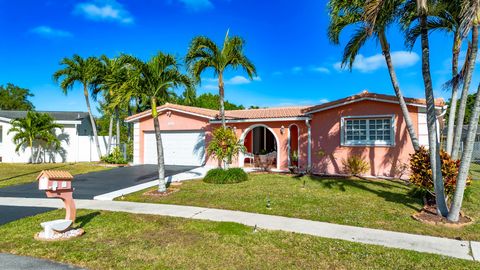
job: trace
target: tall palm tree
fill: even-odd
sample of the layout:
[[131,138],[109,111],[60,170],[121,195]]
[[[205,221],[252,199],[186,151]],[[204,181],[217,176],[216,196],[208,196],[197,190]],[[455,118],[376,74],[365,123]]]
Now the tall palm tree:
[[132,56],[125,55],[121,58],[128,64],[129,80],[121,89],[123,94],[123,98],[130,96],[134,96],[139,99],[150,100],[151,110],[151,115],[153,119],[156,138],[157,148],[159,183],[158,192],[166,192],[164,157],[159,118],[157,106],[170,100],[173,94],[173,90],[182,86],[186,88],[192,87],[192,81],[188,76],[181,73],[179,69],[179,65],[175,57],[172,55],[160,52],[146,63]]
[[437,209],[438,214],[446,217],[448,213],[448,209],[446,204],[443,178],[441,169],[440,148],[437,133],[437,118],[435,106],[435,102],[431,78],[430,67],[429,45],[427,19],[428,9],[427,0],[416,0],[417,10],[417,14],[420,27],[421,46],[422,52],[422,73],[424,82],[425,94],[427,109],[427,122],[428,134],[429,150],[432,173]]
[[[454,222],[458,221],[460,212],[462,206],[467,177],[468,177],[473,148],[477,131],[480,114],[480,84],[477,89],[477,93],[470,121],[464,148],[462,154],[460,168],[457,177],[456,187],[451,206],[447,219]],[[478,25],[480,18],[480,0],[467,0],[463,2],[462,21],[461,25],[463,29],[463,33],[467,33],[468,29],[472,29],[472,45],[471,50],[477,50],[478,44]],[[467,60],[468,61],[474,62],[476,58],[476,53],[469,57],[473,57]],[[467,66],[473,70],[472,64],[471,63]],[[459,120],[457,118],[457,125],[459,124]],[[463,123],[463,118],[461,120]]]
[[341,32],[348,26],[355,26],[355,31],[351,38],[345,47],[342,60],[342,66],[347,66],[351,69],[360,50],[369,38],[373,37],[379,41],[387,65],[393,88],[398,99],[412,144],[415,150],[419,150],[419,141],[399,84],[393,64],[390,52],[390,46],[387,39],[386,32],[387,28],[396,20],[399,10],[403,2],[402,0],[384,1],[352,1],[332,0],[329,2],[330,16],[331,18],[328,33],[329,38],[333,43],[338,44]]
[[40,154],[40,146],[37,150],[37,158],[35,158],[34,149],[35,144],[42,142],[46,142],[58,146],[60,143],[58,139],[55,135],[54,130],[57,128],[61,129],[63,126],[55,123],[52,117],[47,114],[37,113],[39,112],[28,111],[26,117],[12,120],[11,123],[12,126],[7,134],[14,133],[13,141],[16,145],[15,151],[19,152],[20,148],[30,148],[31,156],[30,163],[36,163]]
[[476,19],[471,28],[472,38],[471,45],[468,50],[467,57],[464,67],[462,71],[463,82],[463,86],[458,111],[456,122],[455,131],[455,135],[453,140],[452,153],[452,159],[458,159],[459,155],[463,130],[463,125],[467,103],[469,90],[471,82],[472,76],[476,61],[478,49],[478,25]]
[[256,69],[254,65],[245,55],[243,51],[244,43],[245,43],[243,39],[237,36],[229,38],[229,31],[227,31],[222,47],[217,46],[212,40],[207,37],[201,36],[195,37],[191,43],[186,58],[187,67],[197,82],[201,81],[200,77],[203,72],[210,68],[214,70],[214,74],[218,79],[218,84],[220,100],[220,115],[223,127],[225,127],[224,87],[224,73],[229,67],[235,70],[241,67],[247,74],[251,80],[256,74]]
[[63,58],[60,63],[63,67],[53,74],[53,78],[56,83],[59,83],[65,95],[73,88],[76,83],[80,83],[82,86],[85,99],[93,132],[95,143],[99,159],[102,155],[99,142],[96,124],[91,109],[89,97],[89,91],[95,91],[99,84],[102,72],[101,71],[101,65],[98,59],[94,57],[83,58],[76,54],[71,58]]
[[[461,21],[461,14],[462,0],[443,0],[436,3],[430,7],[431,11],[427,20],[427,27],[429,31],[443,31],[449,33],[453,33],[452,60],[451,64],[452,78],[448,84],[452,88],[451,95],[451,102],[449,110],[449,115],[447,128],[446,151],[447,153],[452,154],[455,122],[456,117],[458,89],[461,81],[457,78],[459,72],[458,68],[460,51],[463,39],[461,35],[461,31],[460,27]],[[421,32],[421,28],[419,24],[412,25],[406,25],[406,27],[410,27],[406,31],[406,44],[408,48],[412,49]]]
[[[120,117],[119,112],[121,107],[129,106],[129,100],[123,100],[120,103],[112,102],[112,100],[116,93],[125,84],[128,79],[126,66],[121,59],[115,58],[111,59],[104,55],[103,54],[100,58],[104,71],[103,77],[101,81],[101,85],[100,89],[102,90],[108,109],[112,110],[110,113],[112,114],[109,125],[109,144],[108,148],[110,151],[111,145],[111,141],[113,125],[114,118],[116,122],[116,142],[118,147],[120,140]],[[110,153],[109,151],[106,152]]]

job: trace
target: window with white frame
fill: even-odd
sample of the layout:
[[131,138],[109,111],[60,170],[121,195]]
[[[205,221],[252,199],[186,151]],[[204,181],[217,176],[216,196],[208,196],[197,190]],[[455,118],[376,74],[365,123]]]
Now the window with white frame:
[[394,133],[393,116],[370,116],[366,117],[346,117],[342,118],[342,145],[370,145],[389,146],[394,145]]

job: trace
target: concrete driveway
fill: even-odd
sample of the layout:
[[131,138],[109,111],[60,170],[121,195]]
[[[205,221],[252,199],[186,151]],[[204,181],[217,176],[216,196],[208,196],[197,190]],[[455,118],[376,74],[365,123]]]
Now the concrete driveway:
[[[147,182],[157,179],[158,174],[156,165],[141,165],[129,167],[117,168],[109,170],[84,174],[80,175],[76,175],[72,184],[74,188],[74,198],[79,199],[93,199],[95,196]],[[46,208],[0,206],[0,225],[11,221],[45,212],[53,209]],[[0,188],[0,197],[46,198],[45,192],[38,190],[38,184],[35,182],[16,186]],[[191,166],[184,166],[166,165],[166,176],[170,176],[196,168]]]

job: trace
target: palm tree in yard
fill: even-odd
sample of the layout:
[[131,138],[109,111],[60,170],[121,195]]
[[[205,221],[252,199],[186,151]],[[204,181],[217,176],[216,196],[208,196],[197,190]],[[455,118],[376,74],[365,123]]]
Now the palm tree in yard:
[[218,77],[218,84],[220,100],[220,115],[223,127],[225,127],[224,87],[224,72],[229,68],[237,69],[242,68],[248,75],[251,80],[256,74],[256,69],[254,65],[245,55],[243,51],[244,44],[244,40],[238,36],[230,37],[229,36],[227,31],[222,47],[217,46],[212,40],[207,37],[201,36],[194,38],[191,43],[186,58],[186,62],[189,70],[197,82],[200,82],[200,77],[202,73],[208,69],[213,69],[215,77]]
[[416,0],[416,18],[419,22],[422,54],[422,71],[427,109],[427,120],[428,136],[429,150],[432,174],[437,210],[438,214],[446,217],[448,213],[447,203],[446,205],[443,178],[441,168],[440,149],[437,132],[437,117],[430,70],[430,64],[428,30],[428,23],[427,19],[428,15],[428,0]]
[[[452,154],[455,122],[457,107],[457,103],[458,89],[460,85],[460,81],[457,76],[459,72],[458,68],[460,51],[463,39],[460,31],[461,17],[461,12],[462,0],[442,0],[431,7],[430,15],[427,19],[427,27],[429,31],[442,31],[453,34],[452,59],[451,67],[452,75],[452,79],[448,85],[451,85],[452,90],[451,95],[451,102],[449,110],[449,115],[447,128],[446,149],[447,153]],[[411,50],[421,33],[421,28],[419,24],[416,24],[406,30],[406,44]],[[408,28],[411,25],[407,25]]]
[[[455,190],[449,214],[448,215],[447,219],[454,222],[458,221],[460,212],[462,205],[467,179],[469,172],[475,139],[477,131],[480,112],[480,84],[477,89],[477,93],[468,130],[464,149],[462,153],[460,167]],[[464,34],[468,29],[472,29],[472,46],[471,50],[477,50],[478,44],[474,43],[474,37],[478,43],[478,25],[480,18],[480,0],[470,0],[465,2],[464,0],[462,14],[462,25]],[[471,59],[467,60],[468,61],[474,62],[476,58],[476,54],[473,54]],[[471,63],[467,67],[473,71],[473,67]],[[457,121],[457,126],[459,123],[457,119]]]
[[466,35],[471,28],[471,41],[462,73],[463,81],[463,86],[456,120],[455,133],[453,141],[452,154],[452,158],[457,159],[459,155],[461,143],[461,139],[463,130],[463,125],[470,86],[473,73],[476,61],[478,49],[478,0],[469,0],[467,1],[463,0],[464,9],[461,16],[462,21],[461,28],[462,34]]
[[57,128],[61,129],[63,126],[55,123],[52,117],[47,114],[38,113],[38,112],[29,111],[25,118],[16,119],[11,121],[12,128],[7,133],[9,134],[14,132],[13,141],[16,145],[15,151],[19,152],[20,148],[30,148],[31,154],[31,163],[37,163],[41,150],[39,145],[37,149],[37,158],[34,154],[34,146],[38,143],[44,142],[48,145],[58,147],[60,143],[54,131]]
[[80,83],[82,86],[85,99],[93,132],[95,143],[99,159],[102,155],[98,138],[97,129],[91,109],[89,97],[89,90],[93,92],[96,91],[100,81],[102,73],[101,65],[98,59],[94,57],[83,58],[76,54],[71,58],[65,58],[61,60],[62,69],[55,72],[53,76],[55,82],[59,83],[65,95],[73,88],[76,83]]
[[355,27],[354,33],[345,47],[342,60],[342,67],[347,65],[351,69],[360,50],[369,38],[374,38],[380,43],[383,55],[387,65],[393,88],[398,99],[411,141],[415,150],[419,150],[419,141],[399,84],[394,68],[390,52],[390,46],[388,42],[386,32],[388,27],[395,22],[400,8],[403,4],[403,0],[383,1],[363,1],[359,0],[353,1],[332,0],[329,2],[330,16],[331,18],[328,33],[329,38],[333,43],[338,44],[341,32],[347,27],[351,26]]
[[127,75],[127,70],[122,60],[117,58],[111,59],[103,55],[100,59],[104,69],[104,73],[103,77],[101,81],[101,87],[107,107],[112,115],[110,118],[109,129],[109,140],[107,153],[110,153],[113,124],[114,118],[116,122],[116,142],[118,147],[120,141],[120,119],[119,112],[121,107],[129,106],[129,100],[120,102],[121,103],[112,102],[112,100],[121,87],[124,85],[128,78]]
[[186,88],[192,87],[192,83],[190,78],[180,72],[178,62],[174,56],[160,52],[146,63],[141,60],[132,56],[124,55],[121,60],[128,64],[129,79],[127,83],[120,89],[123,94],[117,95],[121,98],[130,97],[135,97],[142,100],[150,100],[151,110],[151,115],[153,119],[157,145],[157,150],[159,182],[158,192],[166,192],[165,172],[164,163],[164,158],[159,117],[157,106],[170,100],[173,94],[173,90],[182,86]]

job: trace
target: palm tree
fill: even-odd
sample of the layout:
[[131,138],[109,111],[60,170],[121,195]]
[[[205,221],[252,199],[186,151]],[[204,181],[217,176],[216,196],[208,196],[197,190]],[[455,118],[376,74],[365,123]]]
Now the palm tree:
[[129,81],[120,88],[123,94],[119,94],[120,98],[123,99],[133,96],[139,99],[146,100],[150,100],[151,110],[151,115],[153,119],[157,145],[157,150],[159,182],[158,192],[166,192],[165,172],[164,163],[164,156],[159,118],[159,114],[157,110],[157,105],[162,104],[170,100],[174,89],[181,86],[188,88],[192,87],[192,81],[188,76],[181,73],[176,58],[172,55],[160,52],[146,63],[135,57],[126,55],[122,56],[122,61],[128,64]]
[[116,142],[118,146],[120,142],[120,118],[119,113],[120,107],[129,106],[129,100],[123,100],[119,103],[115,102],[111,102],[116,93],[125,84],[128,79],[127,74],[127,70],[122,60],[117,58],[111,59],[104,55],[102,55],[100,59],[103,66],[104,71],[104,75],[101,81],[101,85],[100,89],[102,90],[105,100],[107,104],[107,108],[112,110],[114,110],[110,112],[112,115],[110,119],[109,128],[109,142],[108,149],[107,153],[110,153],[111,145],[111,139],[112,135],[113,123],[114,117],[116,122]]
[[30,148],[31,154],[31,163],[37,163],[41,150],[39,144],[37,151],[37,157],[34,156],[34,145],[38,143],[44,142],[48,145],[53,145],[59,148],[60,142],[56,136],[54,130],[57,128],[61,129],[63,126],[55,123],[52,117],[47,114],[30,111],[28,111],[26,117],[17,119],[11,121],[12,126],[7,134],[14,133],[13,142],[17,145],[15,150],[18,154],[20,148]]
[[[457,179],[456,186],[449,214],[448,215],[448,220],[454,222],[458,221],[460,212],[462,206],[466,183],[469,172],[475,139],[477,131],[480,114],[480,84],[477,89],[477,93],[468,130],[464,149],[462,153],[461,162]],[[480,0],[468,0],[463,2],[462,19],[461,25],[462,27],[462,33],[465,34],[470,29],[472,29],[472,42],[471,51],[476,51],[472,53],[467,61],[470,61],[469,65],[464,65],[471,69],[469,77],[473,71],[472,61],[474,64],[476,57],[476,52],[478,48],[478,25],[480,18]],[[463,122],[463,116],[460,123],[460,118],[457,118],[457,125]],[[468,80],[472,78],[465,77],[465,85]],[[460,110],[462,106],[462,100],[459,109]]]
[[76,54],[71,58],[63,58],[59,64],[64,67],[53,74],[54,82],[59,83],[65,95],[71,90],[72,90],[75,84],[79,83],[83,86],[83,90],[93,132],[95,142],[99,159],[102,155],[98,138],[97,129],[96,124],[91,109],[89,97],[89,90],[93,92],[97,90],[101,76],[101,65],[98,59],[94,57],[89,57],[85,59]]
[[454,159],[458,159],[459,155],[463,130],[463,125],[465,114],[469,90],[477,56],[478,48],[478,26],[476,20],[474,24],[471,28],[472,36],[471,46],[469,48],[467,58],[462,71],[463,83],[463,87],[460,100],[456,122],[454,140],[453,138],[452,157]]
[[427,19],[428,11],[427,0],[416,0],[417,10],[417,14],[419,22],[422,53],[422,72],[424,83],[427,111],[427,122],[428,134],[429,150],[434,187],[437,209],[438,214],[446,217],[448,213],[448,210],[445,199],[445,195],[443,179],[441,168],[440,149],[437,133],[437,118],[430,69],[429,45]]
[[353,35],[345,47],[342,60],[342,66],[347,66],[351,69],[357,56],[359,51],[369,38],[373,37],[379,41],[388,69],[392,85],[399,102],[402,112],[413,146],[415,150],[419,150],[419,141],[399,84],[393,64],[390,52],[390,46],[387,39],[386,32],[387,28],[396,20],[399,9],[402,6],[403,0],[383,1],[353,1],[331,0],[329,3],[330,14],[331,18],[328,33],[329,38],[333,43],[338,44],[341,32],[348,26],[354,26],[356,27]]
[[[434,31],[438,30],[453,34],[452,59],[451,68],[452,66],[452,79],[447,85],[452,87],[451,98],[451,102],[449,110],[449,115],[447,128],[446,153],[452,154],[455,122],[457,107],[457,99],[460,82],[457,78],[458,73],[459,55],[463,39],[460,32],[462,0],[443,0],[436,3],[430,7],[431,11],[427,20],[427,27],[429,31]],[[414,26],[406,30],[406,44],[408,48],[412,49],[421,32],[421,28],[419,24],[415,24]],[[407,29],[411,25],[406,25]]]
[[197,82],[201,81],[200,75],[209,68],[213,69],[215,77],[218,77],[218,84],[220,100],[220,115],[223,127],[225,127],[224,86],[224,72],[230,67],[234,69],[242,68],[248,75],[251,80],[256,74],[256,69],[253,63],[244,55],[243,48],[245,43],[243,39],[237,36],[229,38],[229,32],[227,31],[222,48],[218,47],[212,40],[207,37],[201,36],[195,37],[191,43],[186,58],[187,67]]

